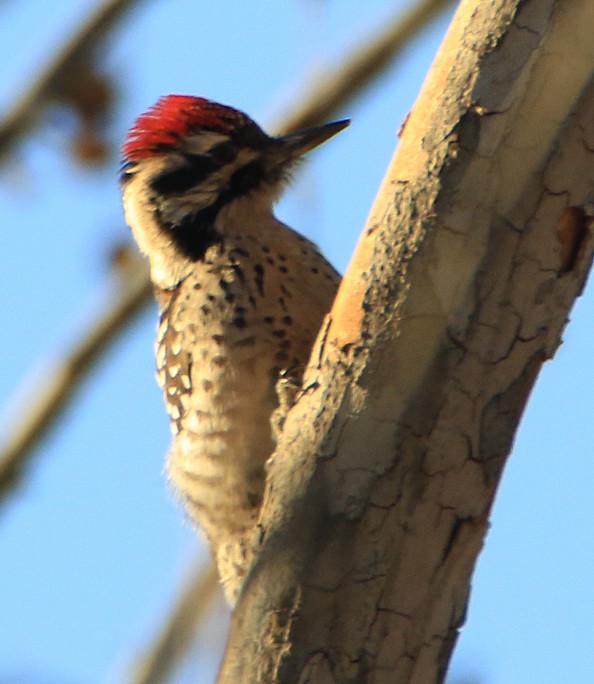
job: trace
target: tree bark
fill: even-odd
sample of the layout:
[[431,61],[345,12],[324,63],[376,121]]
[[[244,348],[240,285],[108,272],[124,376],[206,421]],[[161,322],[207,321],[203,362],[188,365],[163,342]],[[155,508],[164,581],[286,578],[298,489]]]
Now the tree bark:
[[465,613],[471,575],[486,532],[489,513],[523,408],[542,364],[555,353],[569,311],[586,278],[594,247],[590,230],[594,182],[594,4],[589,0],[463,0],[409,119],[331,313],[314,349],[302,396],[288,416],[281,441],[272,462],[248,581],[233,616],[228,646],[218,679],[221,684],[374,682],[427,684],[442,681]]

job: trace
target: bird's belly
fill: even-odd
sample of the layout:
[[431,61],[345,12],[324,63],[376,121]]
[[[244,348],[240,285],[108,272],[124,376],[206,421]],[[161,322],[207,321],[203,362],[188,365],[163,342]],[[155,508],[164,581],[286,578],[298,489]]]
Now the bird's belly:
[[276,406],[276,397],[267,350],[262,348],[263,341],[254,336],[238,338],[242,343],[237,346],[229,336],[211,335],[197,341],[198,358],[194,358],[189,369],[190,386],[180,397],[181,410],[178,431],[174,438],[168,460],[168,469],[171,482],[179,493],[189,514],[202,525],[211,541],[221,532],[234,534],[241,533],[254,524],[261,500],[264,483],[264,465],[274,448],[270,418]]

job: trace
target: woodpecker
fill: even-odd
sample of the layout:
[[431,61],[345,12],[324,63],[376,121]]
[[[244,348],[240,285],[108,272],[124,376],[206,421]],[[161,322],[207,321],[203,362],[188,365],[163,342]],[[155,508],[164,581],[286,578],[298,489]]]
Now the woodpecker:
[[173,435],[167,462],[168,477],[192,520],[204,529],[230,603],[236,599],[241,583],[241,561],[249,532],[256,524],[264,490],[266,461],[275,449],[275,433],[271,420],[279,406],[278,379],[299,385],[314,341],[335,296],[340,277],[312,243],[276,219],[272,208],[291,172],[302,156],[348,126],[348,119],[278,137],[269,136],[243,112],[197,96],[171,95],[162,97],[134,123],[123,146],[121,184],[125,216],[139,247],[147,255],[160,315],[156,345],[157,379],[162,389]]

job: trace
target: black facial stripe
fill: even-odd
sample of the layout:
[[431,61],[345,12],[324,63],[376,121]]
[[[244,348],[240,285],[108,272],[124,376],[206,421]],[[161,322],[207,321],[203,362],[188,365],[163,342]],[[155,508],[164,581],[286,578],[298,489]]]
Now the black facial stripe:
[[226,141],[227,142],[222,142],[215,145],[209,150],[209,155],[220,164],[227,164],[233,162],[237,158],[238,152],[237,148],[230,142]]
[[260,160],[256,159],[246,164],[235,171],[231,176],[228,187],[223,191],[222,196],[224,196],[224,203],[228,202],[255,189],[262,184],[265,178],[265,170]]
[[260,163],[254,161],[237,170],[231,177],[229,185],[212,204],[198,211],[187,215],[179,222],[166,224],[171,236],[182,253],[194,261],[203,259],[206,251],[210,245],[223,242],[223,237],[214,227],[217,214],[225,205],[237,197],[255,189],[262,181],[264,177],[263,169]]
[[[216,200],[211,204],[199,210],[186,215],[177,223],[165,222],[157,209],[159,222],[165,225],[171,237],[180,251],[189,258],[195,261],[204,259],[205,253],[211,245],[223,243],[223,237],[214,227],[217,215],[223,207],[238,197],[247,194],[260,186],[266,179],[265,168],[260,160],[253,160],[238,169],[232,174],[226,187],[222,188]],[[210,157],[198,155],[185,155],[183,165],[161,174],[151,182],[151,188],[156,192],[155,205],[159,206],[159,195],[166,199],[168,194],[181,194],[199,183],[201,172],[204,176],[228,162],[216,161]],[[229,148],[218,149],[220,157],[229,156]],[[234,151],[234,146],[229,146]]]
[[184,155],[178,166],[164,171],[151,180],[150,187],[156,192],[163,195],[181,194],[202,182],[212,173],[222,166],[218,161],[208,156],[200,155]]
[[[176,245],[183,254],[194,261],[203,260],[207,250],[211,245],[223,243],[223,237],[214,227],[217,209],[212,205],[200,211],[188,214],[178,223],[164,223]],[[157,220],[163,223],[159,210],[157,208]]]

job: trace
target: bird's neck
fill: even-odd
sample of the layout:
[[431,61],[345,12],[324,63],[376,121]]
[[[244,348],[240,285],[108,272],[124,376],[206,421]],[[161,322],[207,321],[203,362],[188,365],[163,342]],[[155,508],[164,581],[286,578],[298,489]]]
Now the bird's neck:
[[[162,290],[173,290],[201,263],[214,260],[217,254],[232,247],[238,236],[250,239],[273,240],[279,229],[287,229],[272,214],[272,197],[264,193],[254,193],[236,198],[220,207],[215,213],[208,208],[197,210],[180,198],[176,224],[165,221],[155,202],[143,194],[135,193],[132,185],[124,194],[124,208],[127,222],[131,227],[142,252],[149,256],[152,282]],[[168,204],[176,200],[169,199]]]

